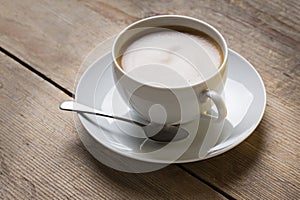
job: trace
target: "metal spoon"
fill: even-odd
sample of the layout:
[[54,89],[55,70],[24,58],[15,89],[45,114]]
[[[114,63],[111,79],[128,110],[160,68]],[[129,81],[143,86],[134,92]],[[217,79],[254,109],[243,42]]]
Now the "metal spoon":
[[129,119],[118,116],[110,115],[103,112],[90,107],[79,103],[74,101],[66,101],[62,103],[61,102],[60,108],[61,110],[72,111],[80,113],[84,113],[93,114],[104,117],[106,117],[131,123],[135,124],[143,128],[143,129],[145,133],[148,138],[157,142],[168,142],[181,140],[187,137],[189,134],[187,131],[179,126],[175,125],[163,125],[159,124],[151,123],[148,124],[140,121]]

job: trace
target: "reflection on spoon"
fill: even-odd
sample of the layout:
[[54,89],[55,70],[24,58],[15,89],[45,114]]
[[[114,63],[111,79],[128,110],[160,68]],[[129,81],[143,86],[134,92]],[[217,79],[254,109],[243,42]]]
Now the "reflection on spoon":
[[78,112],[79,113],[83,113],[94,114],[100,116],[114,119],[123,121],[137,125],[143,128],[143,129],[145,133],[148,138],[157,142],[172,142],[181,140],[186,138],[189,134],[186,130],[182,128],[178,125],[166,125],[153,123],[149,123],[147,124],[143,122],[126,118],[119,116],[110,115],[103,112],[77,102],[71,101],[66,101],[62,103],[61,102],[60,108],[61,110]]

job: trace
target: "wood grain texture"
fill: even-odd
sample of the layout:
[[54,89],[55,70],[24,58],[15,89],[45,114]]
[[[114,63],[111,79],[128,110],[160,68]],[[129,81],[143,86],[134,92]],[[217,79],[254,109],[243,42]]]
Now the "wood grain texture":
[[[183,14],[205,20],[220,30],[227,40],[230,48],[234,49],[252,62],[263,75],[266,83],[271,92],[286,96],[286,82],[293,78],[298,80],[299,74],[299,61],[300,57],[298,53],[300,37],[299,33],[300,27],[297,12],[300,8],[298,1],[256,1],[178,1],[168,1],[164,3],[157,1],[98,1],[94,0],[90,1],[67,1],[51,2],[28,0],[20,1],[12,0],[3,0],[0,5],[0,25],[0,41],[1,46],[36,68],[51,79],[68,89],[74,91],[75,78],[82,62],[86,56],[95,46],[116,34],[124,27],[137,19],[157,14]],[[269,79],[279,78],[283,74],[286,79],[274,84]],[[297,97],[295,93],[288,96],[296,101]]]
[[[29,0],[21,1],[17,1],[3,0],[0,5],[0,36],[1,46],[27,62],[31,65],[37,67],[45,75],[70,90],[74,90],[74,78],[84,58],[95,46],[111,36],[117,34],[120,29],[133,20],[131,17],[109,6],[102,10],[92,10],[102,4],[100,2],[94,7],[90,2],[71,0],[73,1],[53,1],[53,2]],[[103,14],[97,13],[103,11]]]
[[224,197],[178,167],[173,165],[162,170],[145,174],[132,174],[119,172],[103,165],[97,161],[87,152],[78,138],[71,113],[58,110],[58,104],[68,97],[59,90],[2,54],[0,54],[0,128],[0,199],[7,199],[188,199],[224,199]]
[[[261,75],[264,81],[268,95],[266,112],[260,125],[254,133],[243,143],[231,151],[221,156],[201,162],[188,164],[182,166],[206,181],[238,199],[299,199],[300,189],[299,148],[300,88],[299,84],[300,78],[300,18],[299,14],[300,2],[296,0],[285,1],[281,0],[268,1],[248,0],[213,1],[207,0],[197,0],[185,1],[181,0],[161,1],[118,0],[64,1],[51,2],[26,0],[20,2],[15,0],[3,0],[0,5],[0,45],[4,48],[31,65],[36,69],[67,89],[74,91],[74,80],[80,65],[86,55],[99,43],[117,33],[128,24],[140,18],[158,14],[182,14],[205,20],[220,30],[227,40],[229,47],[243,55],[251,62]],[[10,93],[15,100],[23,97],[19,92]]]
[[221,188],[227,193],[238,199],[299,199],[299,189],[300,184],[299,177],[299,152],[300,148],[299,125],[299,115],[297,110],[293,110],[276,99],[269,99],[267,109],[261,124],[247,140],[232,150],[222,155],[212,159],[208,162],[201,162],[183,165],[187,168],[192,171],[205,180],[214,183],[217,187]]

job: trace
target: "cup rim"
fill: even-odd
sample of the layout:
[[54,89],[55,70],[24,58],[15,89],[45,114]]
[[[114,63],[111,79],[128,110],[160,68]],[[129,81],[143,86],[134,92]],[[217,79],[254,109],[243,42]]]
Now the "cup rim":
[[[113,43],[112,50],[112,57],[114,64],[117,68],[122,74],[123,75],[140,84],[146,86],[153,88],[160,89],[183,89],[188,88],[195,87],[202,84],[206,82],[217,75],[218,74],[224,69],[227,63],[228,57],[228,47],[225,39],[221,33],[214,27],[208,23],[202,20],[194,18],[189,16],[179,15],[158,15],[150,17],[144,18],[135,22],[131,24],[126,27],[118,34]],[[117,61],[115,53],[115,47],[117,43],[124,33],[130,29],[134,26],[145,21],[153,19],[157,19],[158,18],[179,18],[191,20],[201,24],[207,27],[215,32],[221,40],[222,45],[224,46],[224,50],[226,50],[222,53],[224,54],[223,62],[215,73],[205,79],[189,85],[164,87],[157,85],[153,85],[147,84],[137,80],[133,77],[124,71],[120,66]]]

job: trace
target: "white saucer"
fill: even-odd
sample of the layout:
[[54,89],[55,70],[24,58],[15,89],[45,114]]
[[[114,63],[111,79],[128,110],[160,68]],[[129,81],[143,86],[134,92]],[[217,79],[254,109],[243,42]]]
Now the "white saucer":
[[[254,130],[261,120],[265,109],[266,101],[266,94],[264,85],[262,79],[252,65],[240,55],[229,49],[228,72],[228,79],[226,83],[224,92],[226,105],[228,110],[228,115],[219,140],[215,147],[213,147],[205,157],[199,157],[199,149],[198,136],[191,141],[185,139],[181,141],[174,142],[167,144],[158,144],[150,141],[144,138],[140,138],[143,134],[141,128],[131,124],[101,117],[93,115],[79,114],[79,118],[85,129],[87,130],[85,134],[79,134],[83,143],[94,157],[98,159],[101,155],[101,151],[91,147],[100,144],[115,152],[120,155],[142,161],[156,163],[181,163],[192,162],[201,160],[216,156],[233,148],[247,138]],[[78,84],[75,96],[76,101],[103,111],[120,115],[128,114],[132,117],[137,117],[123,101],[116,90],[114,84],[111,65],[112,61],[110,53],[98,60],[88,68],[82,76]],[[199,127],[203,127],[207,123],[206,119],[202,119]],[[188,141],[188,149],[184,149],[187,144]],[[177,150],[182,148],[182,152]],[[188,130],[189,123],[186,127]]]

